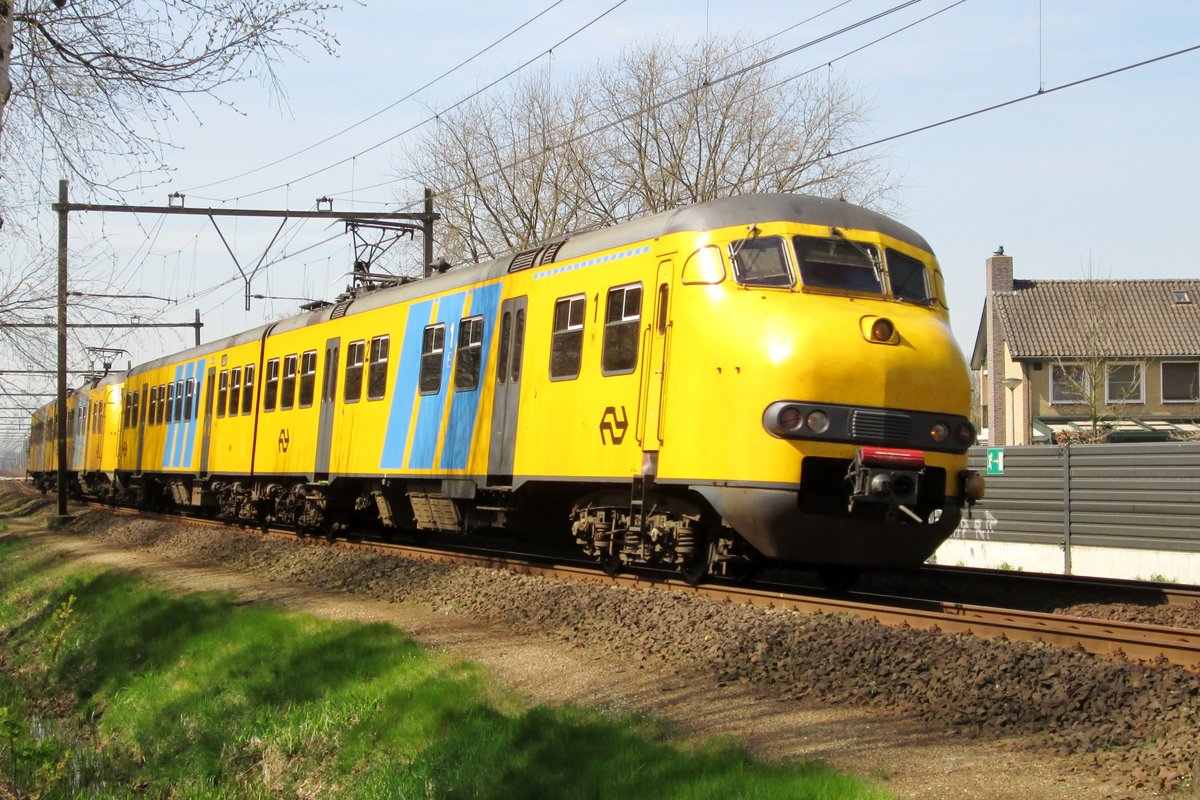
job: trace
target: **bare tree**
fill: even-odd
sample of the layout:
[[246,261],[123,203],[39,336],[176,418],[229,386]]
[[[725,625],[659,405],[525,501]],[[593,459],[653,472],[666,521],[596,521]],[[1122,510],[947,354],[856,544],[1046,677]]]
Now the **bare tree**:
[[[296,55],[305,40],[330,50],[336,41],[323,27],[325,13],[334,6],[319,0],[277,0],[249,3],[239,0],[53,0],[0,0],[0,133],[3,143],[4,176],[11,187],[14,169],[24,172],[21,178],[38,180],[43,169],[52,168],[52,177],[66,176],[103,189],[118,190],[121,180],[165,169],[163,151],[169,144],[164,125],[175,116],[178,101],[201,95],[216,97],[223,86],[254,77],[281,92],[273,64],[283,55]],[[125,166],[115,176],[107,173],[114,161]]]
[[843,149],[866,118],[863,106],[849,87],[832,77],[784,77],[765,63],[766,51],[728,39],[684,45],[665,39],[626,50],[618,60],[589,76],[554,82],[549,73],[517,85],[507,96],[463,104],[440,118],[438,125],[409,150],[410,178],[437,189],[438,211],[443,214],[442,245],[450,260],[478,260],[578,229],[597,226],[713,198],[751,192],[796,191],[843,197],[872,206],[889,200],[896,183],[878,158],[870,156],[829,157],[828,153]]

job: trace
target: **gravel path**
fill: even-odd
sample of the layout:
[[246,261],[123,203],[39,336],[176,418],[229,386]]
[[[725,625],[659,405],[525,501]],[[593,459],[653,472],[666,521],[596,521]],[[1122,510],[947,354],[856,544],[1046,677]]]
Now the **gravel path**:
[[1200,676],[1182,670],[1140,667],[1050,647],[895,629],[835,615],[808,616],[722,604],[693,596],[576,584],[284,542],[183,523],[165,523],[87,510],[61,536],[38,534],[40,540],[68,552],[126,568],[144,569],[183,588],[218,587],[329,616],[390,620],[426,643],[487,664],[500,679],[539,702],[583,702],[634,709],[670,719],[689,735],[730,737],[765,757],[815,757],[879,780],[888,790],[904,798],[1012,798],[1145,797],[1189,785],[1200,745],[1195,723],[1200,704]]

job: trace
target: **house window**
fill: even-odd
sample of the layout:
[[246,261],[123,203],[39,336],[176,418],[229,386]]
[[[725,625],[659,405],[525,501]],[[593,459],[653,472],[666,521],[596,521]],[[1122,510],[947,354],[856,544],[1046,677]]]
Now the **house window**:
[[1053,364],[1051,370],[1051,383],[1050,387],[1051,403],[1058,404],[1086,404],[1090,391],[1090,385],[1089,376],[1083,364]]
[[267,363],[265,379],[263,409],[266,412],[274,412],[277,402],[279,383],[280,362],[278,358],[272,358]]
[[316,350],[304,352],[301,357],[300,386],[298,404],[299,408],[308,408],[312,406],[315,393],[315,382],[317,355]]
[[350,342],[347,349],[344,390],[343,398],[346,403],[358,402],[361,397],[365,348],[365,340]]
[[1137,404],[1144,403],[1144,383],[1142,377],[1142,368],[1139,363],[1109,364],[1106,370],[1106,403],[1111,404]]
[[468,391],[478,387],[480,374],[484,320],[481,315],[460,320],[455,373],[455,391]]
[[419,378],[419,393],[423,395],[436,394],[440,391],[442,374],[442,361],[444,353],[445,339],[445,324],[435,324],[424,328],[420,373]]
[[386,393],[386,384],[390,339],[388,335],[372,338],[370,347],[368,375],[368,400],[374,400],[382,399]]
[[1162,399],[1164,403],[1191,403],[1200,402],[1200,362],[1164,362],[1161,366],[1162,388]]
[[252,412],[255,380],[255,364],[248,364],[244,370],[244,379],[241,409],[241,414],[248,415]]
[[584,295],[573,296],[556,300],[554,312],[550,368],[551,380],[576,379],[580,372],[586,299]]
[[602,356],[602,373],[607,375],[632,373],[636,367],[638,355],[638,336],[641,310],[642,288],[640,284],[615,287],[609,290],[607,298],[606,318]]
[[293,408],[295,399],[295,390],[297,371],[297,362],[298,358],[296,354],[291,354],[284,357],[280,402],[279,406],[281,410],[288,410]]

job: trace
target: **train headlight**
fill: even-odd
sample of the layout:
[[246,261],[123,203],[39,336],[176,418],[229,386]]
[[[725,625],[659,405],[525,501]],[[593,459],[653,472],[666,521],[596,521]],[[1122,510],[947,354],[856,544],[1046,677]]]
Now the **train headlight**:
[[872,324],[870,334],[872,340],[878,342],[890,342],[895,334],[895,328],[892,322],[885,318],[878,318]]
[[937,443],[942,443],[949,437],[950,431],[948,426],[943,422],[937,422],[930,428],[930,437]]
[[819,434],[823,434],[829,429],[830,421],[828,416],[824,411],[818,410],[814,410],[807,415],[806,422],[810,430],[814,433]]
[[782,407],[777,415],[777,423],[781,431],[790,433],[797,431],[804,426],[804,416],[801,410],[795,406],[789,406]]

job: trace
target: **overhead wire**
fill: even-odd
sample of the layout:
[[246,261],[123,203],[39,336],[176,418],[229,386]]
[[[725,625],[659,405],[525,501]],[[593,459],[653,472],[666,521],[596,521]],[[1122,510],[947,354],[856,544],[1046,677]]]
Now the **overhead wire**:
[[310,145],[268,163],[226,178],[181,190],[187,192],[207,188],[248,176],[277,165],[310,151],[343,135],[378,117],[434,85],[488,52],[540,18],[566,0],[556,0],[548,6],[510,31],[464,60],[379,110]]
[[437,120],[440,116],[462,105],[506,80],[565,44],[625,4],[628,0],[619,1],[565,37],[506,73],[436,113],[412,125],[405,129],[338,161],[279,184],[252,192],[239,194],[238,199],[244,199],[280,189],[303,180],[313,177],[350,162],[428,124]]

